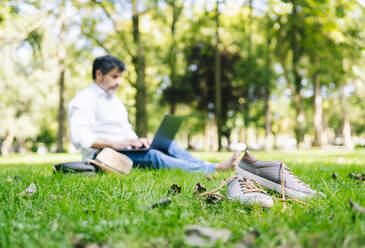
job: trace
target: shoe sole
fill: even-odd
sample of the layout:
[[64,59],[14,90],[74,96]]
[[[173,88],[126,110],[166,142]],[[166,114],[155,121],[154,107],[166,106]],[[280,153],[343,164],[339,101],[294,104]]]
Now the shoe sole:
[[[259,184],[277,192],[281,194],[281,185],[254,174],[242,169],[239,167],[237,167],[236,172],[240,175],[246,179],[256,180]],[[301,199],[310,198],[314,196],[309,194],[308,194],[284,187],[285,195],[286,196],[297,199]]]
[[233,201],[237,201],[244,205],[248,207],[252,207],[257,206],[265,208],[271,208],[273,205],[273,201],[269,202],[268,202],[264,200],[259,200],[255,199],[253,202],[247,201],[242,201],[238,198],[234,197],[228,197],[229,200]]

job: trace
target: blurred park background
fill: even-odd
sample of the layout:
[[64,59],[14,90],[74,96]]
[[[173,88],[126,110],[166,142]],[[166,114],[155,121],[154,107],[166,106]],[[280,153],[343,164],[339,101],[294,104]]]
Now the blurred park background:
[[95,57],[106,54],[117,56],[128,65],[117,94],[127,108],[130,120],[139,135],[152,137],[164,114],[171,113],[188,117],[177,138],[183,146],[198,150],[227,150],[230,143],[243,142],[251,149],[289,149],[319,147],[342,147],[350,149],[365,145],[365,35],[365,1],[358,0],[186,0],[0,0],[0,136],[1,154],[36,152],[75,152],[69,140],[67,121],[67,105],[76,92],[86,87],[92,81],[91,66]]

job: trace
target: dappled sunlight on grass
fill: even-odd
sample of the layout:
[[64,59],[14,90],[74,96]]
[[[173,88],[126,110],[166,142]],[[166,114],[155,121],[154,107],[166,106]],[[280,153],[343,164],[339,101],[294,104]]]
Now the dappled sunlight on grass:
[[54,153],[51,153],[43,155],[33,153],[31,154],[23,154],[25,155],[14,154],[9,156],[3,157],[5,156],[0,156],[0,165],[11,164],[29,164],[27,163],[33,164],[50,163],[54,163],[72,161],[80,161],[81,159],[81,155],[79,154]]

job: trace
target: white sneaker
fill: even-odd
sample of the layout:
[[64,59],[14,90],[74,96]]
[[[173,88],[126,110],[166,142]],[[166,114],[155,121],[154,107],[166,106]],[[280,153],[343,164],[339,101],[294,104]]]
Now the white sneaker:
[[269,208],[273,206],[273,199],[268,195],[267,195],[265,191],[261,189],[256,187],[251,181],[247,180],[242,177],[238,175],[238,176],[233,178],[228,182],[227,187],[227,195],[230,200],[238,200],[243,204],[249,206],[257,205],[258,206]]

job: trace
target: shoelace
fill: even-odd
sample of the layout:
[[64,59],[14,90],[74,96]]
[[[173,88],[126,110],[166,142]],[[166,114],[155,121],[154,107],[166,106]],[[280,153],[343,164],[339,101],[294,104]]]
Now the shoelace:
[[[241,177],[238,181],[239,181],[241,188],[242,192],[244,193],[255,192],[267,194],[261,187],[261,185],[255,180],[247,180]],[[257,188],[255,185],[255,184],[259,186]]]
[[281,192],[282,198],[276,198],[275,196],[275,199],[283,201],[283,207],[282,212],[284,212],[285,211],[287,206],[286,203],[288,201],[294,201],[307,206],[311,206],[310,205],[304,202],[300,201],[296,199],[286,199],[285,196],[285,169],[292,175],[300,182],[305,185],[309,187],[309,186],[300,181],[296,176],[294,176],[292,172],[288,169],[284,163],[281,163]]
[[216,196],[224,199],[228,199],[228,198],[218,193],[215,192],[217,192],[227,184],[231,179],[236,178],[239,176],[235,175],[233,176],[232,176],[227,179],[219,186],[215,189],[211,191],[207,192],[202,192],[204,193],[200,194],[200,197],[209,196]]
[[[249,180],[242,178],[240,178],[239,181],[241,188],[242,191],[243,189],[243,193],[256,192],[267,194],[266,191],[264,191],[259,183],[255,180]],[[220,186],[213,190],[208,192],[202,192],[204,193],[200,194],[200,197],[207,196],[214,196],[219,197],[224,199],[228,199],[228,198],[218,193],[215,192],[217,192],[227,184],[230,180],[235,178],[239,178],[239,176],[238,175],[234,175],[225,180]],[[255,184],[259,186],[257,188],[255,185]]]
[[[294,201],[306,206],[310,206],[310,205],[306,203],[296,199],[286,199],[285,196],[285,169],[286,169],[290,172],[291,172],[285,165],[284,163],[281,163],[281,192],[282,198],[273,197],[274,199],[279,200],[283,202],[283,207],[282,212],[286,211],[287,205],[286,207],[286,202],[290,201]],[[263,190],[261,186],[256,180],[252,180],[248,181],[247,179],[239,179],[240,184],[241,188],[245,187],[244,193],[253,192],[258,192],[262,193],[267,194],[266,191]],[[225,180],[220,186],[213,190],[208,192],[204,192],[199,196],[201,197],[208,196],[212,196],[219,197],[223,199],[228,199],[228,198],[218,193],[215,192],[217,192],[227,184],[231,179],[240,177],[238,175],[234,175]],[[257,187],[255,185],[256,183]],[[296,178],[295,176],[293,175]]]
[[306,187],[310,188],[310,185],[306,184],[300,180],[297,176],[294,175],[288,167],[286,167],[286,166],[283,162],[282,165],[284,165],[285,170],[287,170],[290,175],[295,179],[296,179],[296,181]]

